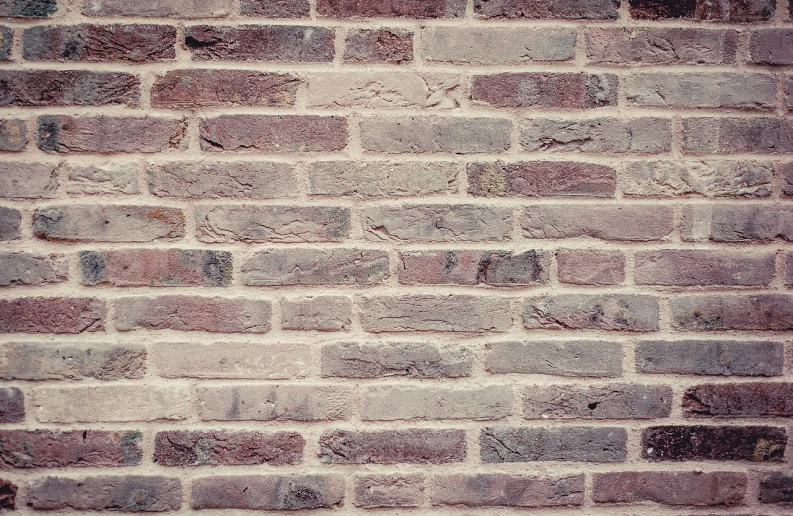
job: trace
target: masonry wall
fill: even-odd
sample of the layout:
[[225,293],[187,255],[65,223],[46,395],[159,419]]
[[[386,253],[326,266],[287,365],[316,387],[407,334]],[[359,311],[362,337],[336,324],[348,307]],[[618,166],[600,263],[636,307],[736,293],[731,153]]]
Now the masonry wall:
[[21,513],[106,511],[223,514],[306,509],[318,514],[764,514],[789,514],[793,503],[793,469],[787,448],[793,413],[793,161],[793,6],[786,0],[97,0],[2,0],[0,15],[0,507]]

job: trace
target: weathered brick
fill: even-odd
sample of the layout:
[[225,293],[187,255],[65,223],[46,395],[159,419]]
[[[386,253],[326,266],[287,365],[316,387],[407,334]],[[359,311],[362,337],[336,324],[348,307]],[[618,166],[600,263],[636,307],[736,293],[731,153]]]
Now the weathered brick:
[[317,0],[317,10],[320,16],[339,18],[414,18],[422,19],[441,18],[458,18],[464,16],[466,7],[466,0],[426,0],[418,2],[411,0],[372,0],[364,2],[357,0]]
[[557,249],[556,255],[558,280],[563,283],[582,285],[614,285],[622,283],[625,279],[625,255],[620,251],[615,251],[591,249],[563,249]]
[[362,297],[360,302],[362,327],[367,331],[375,333],[388,332],[423,331],[462,332],[478,333],[507,331],[513,324],[509,306],[509,299],[505,298],[464,295],[405,295],[399,296]]
[[68,258],[62,254],[56,254],[40,255],[22,252],[0,252],[0,286],[36,285],[66,282],[68,275]]
[[752,61],[758,64],[785,65],[789,65],[793,64],[793,30],[789,29],[762,29],[751,32],[750,49]]
[[417,117],[367,117],[360,120],[361,142],[364,150],[389,154],[413,153],[475,154],[480,153],[501,153],[509,149],[512,121],[503,118],[437,117],[415,116]]
[[527,207],[523,212],[521,223],[524,237],[543,239],[575,238],[586,237],[604,240],[629,241],[645,241],[662,240],[673,231],[673,211],[670,207],[658,206],[623,204],[618,206],[574,205],[547,205]]
[[246,475],[224,476],[215,475],[195,479],[192,484],[191,508],[196,509],[290,510],[333,508],[343,505],[345,486],[345,478],[339,475]]
[[140,79],[133,74],[118,72],[98,72],[79,70],[1,70],[0,75],[0,106],[92,106],[115,105],[138,106],[140,99]]
[[413,62],[413,32],[408,30],[391,28],[378,28],[376,29],[353,29],[347,36],[345,42],[344,61],[356,63],[374,63],[399,64]]
[[2,346],[3,361],[0,367],[0,377],[9,380],[33,380],[37,381],[62,380],[80,380],[86,378],[92,378],[100,380],[139,379],[145,375],[147,351],[144,346],[136,344],[53,344],[38,342],[34,343],[10,343]]
[[682,207],[681,234],[682,239],[688,241],[709,240],[719,242],[743,242],[784,240],[789,241],[793,240],[793,207],[784,205],[763,205],[713,204],[711,205],[691,205]]
[[139,194],[138,167],[137,163],[129,162],[112,162],[114,163],[85,165],[75,164],[65,164],[60,166],[66,171],[66,191],[70,194]]
[[50,163],[8,162],[0,162],[0,198],[52,198],[56,196],[59,183],[58,178],[58,164]]
[[766,504],[793,504],[793,476],[782,472],[772,472],[763,475],[760,480],[758,501],[761,503]]
[[612,197],[616,190],[616,172],[612,167],[593,163],[536,161],[508,163],[498,162],[469,163],[467,167],[469,189],[467,193],[477,196],[509,197],[514,196],[541,197]]
[[310,107],[332,108],[347,107],[376,109],[381,108],[444,109],[459,108],[462,97],[462,76],[454,74],[434,73],[418,73],[368,72],[352,72],[314,73],[309,76],[307,87],[307,102]]
[[62,205],[41,207],[34,212],[34,228],[36,237],[50,241],[73,242],[137,242],[170,241],[181,239],[184,235],[184,214],[180,209],[160,206],[116,205]]
[[422,56],[425,61],[432,62],[482,63],[493,64],[518,64],[539,61],[568,61],[575,57],[576,30],[567,28],[534,28],[512,27],[508,28],[434,27],[423,30],[421,34],[422,47]]
[[537,477],[499,473],[481,473],[477,474],[450,474],[436,475],[432,482],[432,505],[446,505],[470,507],[490,507],[495,506],[518,507],[542,507],[575,506],[583,505],[584,497],[584,474],[559,478]]
[[327,421],[350,419],[352,391],[348,387],[324,385],[251,385],[231,386],[202,386],[197,389],[197,395],[200,418],[205,421]]
[[227,286],[231,284],[232,268],[232,253],[225,251],[174,249],[128,249],[124,250],[92,251],[81,251],[78,256],[83,285],[107,284],[120,287],[141,286]]
[[242,0],[240,9],[242,15],[272,18],[305,18],[309,16],[310,12],[309,0]]
[[242,282],[246,285],[262,286],[273,285],[375,285],[383,282],[389,276],[389,259],[387,253],[379,250],[357,249],[325,249],[293,248],[291,249],[272,249],[257,252],[242,264],[241,271]]
[[190,18],[223,17],[231,14],[231,6],[227,0],[203,0],[199,2],[195,0],[170,0],[166,2],[159,0],[137,0],[133,2],[122,0],[94,0],[90,2],[85,2],[82,9],[82,13],[87,16],[97,16],[164,17]]
[[659,309],[658,298],[653,296],[629,294],[591,294],[587,295],[577,294],[564,294],[560,295],[527,298],[525,302],[523,321],[526,329],[586,329],[642,332],[658,330]]
[[252,465],[269,464],[273,465],[296,464],[301,461],[306,440],[297,432],[283,432],[265,433],[254,431],[189,431],[171,430],[157,433],[154,442],[154,461],[163,466],[230,465]]
[[670,151],[672,138],[670,119],[660,118],[640,118],[624,119],[610,118],[576,119],[529,118],[520,122],[520,142],[524,150],[532,152],[551,152],[610,153],[640,153],[649,154],[666,153]]
[[722,250],[717,251],[688,249],[682,250],[639,251],[635,255],[635,284],[687,286],[708,285],[735,286],[757,286],[768,285],[773,279],[775,272],[775,252],[758,253],[754,252]]
[[25,418],[25,410],[24,393],[18,388],[12,386],[7,388],[0,388],[0,423],[16,423],[23,422]]
[[785,255],[785,276],[784,280],[786,285],[793,285],[793,252],[786,252]]
[[280,206],[232,205],[208,206],[196,206],[195,212],[197,237],[199,241],[210,243],[243,242],[253,243],[258,242],[293,243],[308,242],[340,242],[348,236],[350,228],[350,209],[341,207],[309,206]]
[[148,169],[149,189],[151,193],[159,197],[216,198],[266,199],[271,198],[289,198],[297,196],[297,180],[293,166],[285,163],[269,162],[204,162],[178,161],[161,164],[149,164]]
[[326,152],[342,150],[347,144],[347,119],[339,116],[295,115],[223,115],[218,117],[200,119],[200,142],[202,150],[216,152],[248,152],[253,151],[270,153],[303,152]]
[[371,508],[398,507],[417,507],[422,505],[424,500],[424,477],[420,474],[407,474],[379,475],[370,474],[354,476],[354,488],[355,498],[353,503],[356,507]]
[[713,30],[697,28],[632,27],[628,28],[596,28],[585,31],[587,60],[592,63],[624,66],[626,64],[650,65],[671,64],[726,64],[735,62],[737,46],[737,32],[733,30]]
[[745,417],[749,418],[772,417],[793,417],[793,383],[758,383],[754,382],[735,384],[701,384],[690,387],[685,391],[682,402],[684,415],[691,417]]
[[500,463],[546,461],[607,462],[620,462],[626,460],[626,450],[627,432],[624,428],[604,427],[582,427],[567,426],[558,428],[530,427],[505,427],[485,428],[481,431],[479,440],[481,460],[485,463]]
[[13,32],[12,28],[5,26],[0,26],[0,61],[7,61],[11,60],[11,52],[13,44]]
[[465,347],[454,347],[425,343],[413,343],[385,342],[381,344],[373,343],[349,343],[329,344],[322,347],[321,354],[321,373],[323,377],[362,378],[381,378],[399,376],[418,378],[455,378],[471,376],[473,353]]
[[[793,196],[793,163],[787,163],[782,166],[782,193],[787,196]],[[793,75],[790,79],[791,86],[789,89],[791,97],[789,104],[793,109]]]
[[0,431],[0,468],[39,468],[117,466],[131,466],[139,464],[142,458],[141,433],[134,431],[121,432],[115,431],[87,430],[83,431],[17,430]]
[[467,419],[481,421],[501,419],[511,414],[513,393],[510,387],[490,385],[485,387],[467,388],[416,387],[394,386],[378,386],[365,389],[362,394],[362,420],[369,421],[420,420],[454,420]]
[[485,348],[484,367],[487,372],[496,374],[509,373],[554,375],[573,377],[619,377],[622,373],[622,346],[615,342],[578,340],[557,342],[551,341],[509,342],[486,343]]
[[40,297],[9,299],[0,300],[0,319],[3,323],[0,327],[0,333],[37,333],[76,334],[86,332],[99,332],[105,330],[106,305],[104,301],[94,298]]
[[28,490],[28,500],[27,505],[35,510],[44,510],[73,509],[79,511],[96,511],[159,512],[179,509],[182,501],[182,487],[180,479],[158,476],[101,476],[81,478],[46,477],[33,481]]
[[0,241],[9,240],[13,240],[19,237],[20,233],[21,213],[16,209],[0,206]]
[[516,19],[575,19],[604,20],[617,18],[620,0],[590,0],[586,1],[572,0],[474,0],[474,12],[478,17],[487,18]]
[[366,240],[379,241],[449,242],[462,241],[502,241],[511,239],[512,227],[512,209],[503,207],[467,204],[453,205],[429,204],[414,204],[398,206],[373,206],[364,208],[362,224]]
[[116,300],[116,326],[119,331],[141,330],[166,330],[241,333],[265,333],[270,330],[271,308],[271,301],[250,299],[241,297],[229,298],[171,295],[155,297],[124,297]]
[[782,374],[784,361],[784,344],[780,342],[754,341],[682,340],[680,341],[642,341],[637,344],[636,353],[636,367],[638,372],[653,374],[686,374],[736,376],[777,376]]
[[783,331],[793,329],[793,296],[780,294],[738,295],[715,295],[678,296],[670,298],[672,325],[675,329],[686,331],[754,330],[770,330]]
[[331,196],[386,197],[419,196],[457,193],[458,188],[457,180],[459,165],[449,162],[388,161],[384,162],[328,161],[308,163],[309,182],[309,191],[311,195]]
[[186,386],[173,386],[163,387],[129,383],[112,385],[51,388],[42,387],[34,390],[34,401],[36,420],[42,423],[67,423],[155,421],[176,421],[186,419],[191,412],[190,392]]
[[501,73],[493,75],[477,75],[473,77],[471,98],[474,102],[497,107],[513,107],[564,108],[582,109],[617,105],[618,76],[611,74],[555,73]]
[[0,509],[15,510],[16,506],[16,497],[18,490],[18,485],[8,480],[0,479]]
[[725,154],[740,153],[763,154],[786,154],[793,153],[793,121],[787,119],[773,118],[685,118],[683,122],[683,152],[690,154]]
[[666,385],[627,384],[622,383],[584,387],[573,385],[530,386],[523,393],[523,410],[525,419],[650,419],[670,416],[673,394],[672,388]]
[[653,502],[665,505],[708,506],[730,506],[742,504],[745,496],[748,482],[745,473],[729,472],[673,472],[644,471],[640,472],[622,472],[594,473],[593,500],[597,503],[628,503]]
[[773,164],[754,161],[698,161],[641,161],[627,163],[619,177],[620,188],[626,196],[656,196],[665,197],[695,195],[710,197],[768,197],[773,193]]
[[[318,63],[330,62],[334,59],[335,51],[334,45],[335,31],[329,28],[291,25],[248,25],[226,26],[197,25],[187,27],[185,31],[185,43],[194,61],[212,61],[216,60],[239,61],[310,62]],[[227,6],[227,0],[220,0]]]
[[47,152],[66,153],[97,153],[101,154],[124,153],[153,153],[186,150],[189,141],[185,138],[187,123],[184,119],[156,117],[92,116],[44,115],[38,118],[38,143],[40,148]]
[[294,105],[299,78],[293,75],[249,70],[210,70],[193,69],[189,70],[171,70],[156,79],[151,90],[151,104],[155,107],[182,109],[195,109],[212,107],[263,106],[289,107]]
[[153,343],[153,360],[156,365],[158,375],[169,378],[198,378],[213,379],[218,378],[243,379],[284,379],[307,376],[311,361],[310,347],[302,344],[274,344],[225,342],[213,344],[189,343],[168,343]]
[[625,90],[628,105],[640,106],[663,107],[734,108],[767,110],[775,109],[776,104],[776,77],[770,73],[696,72],[682,73],[656,72],[652,73],[631,74],[626,77]]
[[680,19],[706,21],[752,22],[769,20],[773,17],[775,6],[775,0],[728,0],[724,2],[714,2],[706,0],[687,0],[681,1],[659,0],[629,0],[630,15],[635,19]]
[[394,430],[359,431],[345,430],[330,430],[323,433],[319,441],[320,449],[319,458],[322,462],[341,464],[439,464],[463,462],[466,457],[466,439],[464,430],[444,429],[402,429]]
[[407,251],[400,253],[400,263],[398,267],[398,276],[401,284],[448,284],[471,285],[483,284],[495,286],[514,286],[547,283],[549,279],[550,255],[544,252],[531,250],[516,255],[511,251]]
[[339,296],[316,296],[288,299],[282,299],[281,304],[281,328],[287,330],[318,331],[345,331],[350,327],[352,316],[352,301],[349,297]]
[[642,457],[654,461],[692,461],[715,460],[744,461],[782,461],[787,441],[787,435],[784,428],[761,426],[700,426],[660,426],[644,428],[642,435]]
[[133,24],[80,24],[76,25],[57,25],[32,27],[24,30],[23,37],[23,58],[29,61],[84,61],[91,62],[112,61],[133,62],[133,63],[171,60],[175,58],[176,32],[175,27],[167,25]]
[[56,12],[58,8],[57,4],[57,0],[8,0],[0,4],[0,17],[25,18],[44,18],[49,17]]
[[28,142],[26,125],[24,120],[18,119],[0,119],[0,152],[17,152],[25,149]]

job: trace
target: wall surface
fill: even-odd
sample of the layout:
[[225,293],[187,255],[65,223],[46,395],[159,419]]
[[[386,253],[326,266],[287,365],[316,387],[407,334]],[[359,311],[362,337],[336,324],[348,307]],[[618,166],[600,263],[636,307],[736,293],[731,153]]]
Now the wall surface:
[[793,460],[787,447],[793,427],[793,129],[793,5],[783,0],[0,0],[0,507],[26,514],[49,510],[72,514],[101,511],[237,514],[304,509],[317,514],[392,514],[783,515],[793,510]]

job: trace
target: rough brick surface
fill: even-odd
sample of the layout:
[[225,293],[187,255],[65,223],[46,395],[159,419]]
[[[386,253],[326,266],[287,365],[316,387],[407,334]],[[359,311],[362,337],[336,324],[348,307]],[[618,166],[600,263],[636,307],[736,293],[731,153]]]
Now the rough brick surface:
[[311,62],[329,62],[333,60],[335,52],[334,45],[334,30],[318,27],[283,25],[256,25],[224,26],[194,25],[186,29],[184,43],[195,61],[214,61],[218,60],[239,61]]
[[489,507],[494,506],[517,507],[540,507],[579,506],[583,504],[584,481],[583,475],[558,478],[541,478],[493,473],[483,473],[478,475],[462,474],[437,476],[434,480],[432,500],[434,505],[447,505],[471,507]]
[[363,226],[365,239],[373,241],[416,241],[423,242],[472,241],[499,241],[511,239],[512,211],[506,208],[493,206],[468,204],[460,205],[427,204],[427,205],[377,206],[365,209]]
[[35,233],[38,238],[50,241],[75,242],[142,242],[178,240],[184,236],[184,215],[180,209],[158,206],[122,205],[62,205],[39,208],[34,214],[34,223]]
[[523,316],[524,326],[528,329],[592,329],[643,332],[657,330],[659,312],[658,299],[652,296],[634,295],[561,295],[530,298],[526,299]]
[[96,298],[38,297],[29,297],[0,300],[0,319],[3,323],[0,327],[0,333],[39,333],[72,334],[98,332],[105,330],[106,305],[104,301]]
[[595,20],[616,19],[620,0],[596,0],[583,2],[575,0],[474,0],[474,12],[479,16],[486,18],[518,19],[522,18],[535,19],[576,19]]
[[55,13],[58,9],[57,0],[7,0],[0,7],[0,16],[16,18],[44,18],[49,17]]
[[261,286],[274,285],[374,285],[382,282],[389,275],[389,257],[385,252],[367,249],[331,249],[323,250],[303,248],[304,249],[274,249],[257,252],[242,264],[241,271],[242,281],[247,285]]
[[1,197],[13,199],[26,199],[49,198],[55,197],[59,186],[57,165],[45,163],[32,163],[6,162],[0,164],[0,189],[2,189]]
[[610,167],[591,163],[573,162],[551,162],[538,161],[532,162],[505,163],[501,162],[489,163],[474,163],[468,165],[468,175],[469,193],[478,196],[575,197],[609,197],[614,195],[616,187],[616,171]]
[[358,17],[377,18],[389,18],[393,17],[406,18],[454,18],[462,16],[465,12],[466,0],[429,0],[418,2],[411,0],[376,0],[364,2],[356,0],[318,0],[317,7],[319,15],[337,18],[354,18]]
[[639,342],[636,349],[636,367],[639,372],[655,374],[687,374],[725,376],[774,376],[781,375],[784,362],[784,345],[780,342],[753,341],[705,340],[691,340],[669,341],[648,340]]
[[325,108],[342,107],[377,108],[418,108],[451,109],[459,107],[461,102],[462,79],[459,75],[435,73],[431,74],[393,73],[378,72],[356,73],[318,73],[311,76],[308,82],[308,106]]
[[408,474],[404,475],[363,475],[355,477],[354,482],[355,497],[354,504],[358,507],[370,508],[393,507],[418,507],[423,503],[424,495],[424,477],[419,474]]
[[153,330],[179,330],[186,331],[264,333],[270,330],[271,305],[269,301],[240,298],[229,298],[194,296],[180,296],[173,295],[154,297],[126,297],[117,300],[115,323],[118,330],[125,331],[140,329]]
[[181,505],[182,487],[181,481],[177,478],[133,475],[135,476],[99,476],[76,479],[63,477],[45,477],[32,483],[29,489],[28,505],[36,510],[56,510],[71,509],[79,511],[96,511],[159,512],[179,509]]
[[464,295],[441,296],[437,295],[417,295],[413,296],[368,297],[361,298],[361,322],[365,330],[373,333],[421,331],[460,332],[478,333],[507,331],[513,323],[509,310],[508,299],[492,297]]
[[70,194],[100,195],[105,194],[124,194],[128,195],[139,193],[138,165],[127,161],[115,164],[97,165],[62,165],[63,174],[65,175],[66,191]]
[[523,392],[523,414],[526,419],[648,419],[665,417],[670,414],[673,394],[671,387],[663,385],[655,386],[635,384],[608,384],[600,386],[584,388],[566,385],[556,385],[548,387],[531,386]]
[[38,118],[38,144],[43,151],[67,154],[74,153],[95,153],[102,154],[125,153],[153,153],[185,150],[188,143],[185,138],[186,123],[182,118],[148,117],[88,116],[45,115]]
[[772,74],[760,73],[745,74],[729,73],[638,73],[627,76],[625,85],[628,104],[637,106],[720,108],[772,110],[776,103],[776,79]]
[[338,151],[345,147],[347,134],[347,119],[338,116],[290,115],[226,115],[215,118],[200,119],[200,142],[202,150],[214,152],[246,152],[255,151],[272,153]]
[[661,118],[637,118],[624,120],[613,118],[573,119],[531,118],[520,122],[520,142],[524,150],[531,152],[558,153],[562,152],[581,153],[600,153],[619,154],[630,153],[653,154],[666,153],[670,151],[672,137],[670,120]]
[[289,432],[266,433],[243,431],[239,432],[227,431],[175,431],[158,432],[155,438],[154,461],[163,466],[222,465],[295,464],[301,460],[305,441],[300,434]]
[[339,296],[315,296],[317,297],[292,298],[281,300],[281,327],[286,330],[319,331],[346,331],[351,324],[352,312],[352,302],[350,298]]
[[642,435],[642,456],[652,461],[676,461],[709,460],[772,462],[782,460],[787,442],[787,435],[784,428],[764,426],[660,426],[644,428]]
[[351,391],[348,387],[332,386],[282,385],[262,385],[250,384],[232,387],[214,386],[201,387],[197,393],[199,408],[199,415],[203,421],[329,421],[349,419]]
[[501,427],[483,428],[479,438],[481,458],[484,463],[567,461],[586,462],[620,462],[625,460],[627,434],[625,429],[610,427],[576,427],[566,426],[557,428],[533,427]]
[[466,443],[464,430],[402,429],[359,432],[342,430],[324,432],[319,441],[320,447],[319,459],[323,462],[335,464],[398,464],[402,463],[417,464],[439,464],[461,462],[466,458]]
[[752,61],[759,64],[782,65],[788,65],[793,64],[793,50],[790,49],[793,44],[793,32],[789,29],[763,29],[752,32],[750,44],[750,50]]
[[452,194],[457,193],[459,167],[452,163],[442,162],[393,161],[370,163],[360,163],[349,161],[321,161],[309,164],[309,194],[321,196],[393,197],[421,196],[447,193]]
[[377,63],[400,64],[412,62],[414,58],[413,31],[398,29],[382,28],[380,29],[362,29],[354,30],[346,37],[344,60],[355,63]]
[[375,378],[401,376],[420,378],[454,378],[470,376],[472,368],[472,354],[467,348],[454,348],[422,343],[388,343],[381,344],[364,344],[348,343],[324,345],[321,352],[321,374],[326,377],[365,378]]
[[65,255],[61,254],[38,255],[21,252],[9,253],[0,251],[0,286],[41,285],[39,284],[59,283],[67,280],[68,272],[68,261]]
[[0,423],[18,423],[24,421],[25,417],[25,408],[24,395],[22,391],[14,386],[10,388],[4,388],[0,389]]
[[587,59],[591,62],[613,65],[701,64],[725,64],[734,62],[737,48],[737,32],[733,30],[715,30],[698,28],[632,27],[630,28],[599,28],[587,30],[585,34]]
[[685,415],[695,417],[709,416],[716,417],[793,417],[793,384],[787,383],[743,383],[722,385],[704,384],[694,386],[687,389],[683,398],[683,409]]
[[212,198],[229,198],[252,199],[287,198],[296,196],[295,188],[297,181],[293,167],[285,163],[271,162],[207,162],[199,163],[183,161],[177,161],[160,165],[151,164],[148,168],[149,189],[151,193],[159,197]]
[[87,16],[135,16],[158,17],[183,17],[188,18],[221,17],[230,14],[231,10],[230,5],[224,0],[209,0],[198,2],[194,0],[176,0],[165,2],[158,0],[138,0],[134,4],[123,0],[100,0],[84,3],[82,13]]
[[545,205],[528,207],[523,212],[521,224],[525,238],[555,239],[587,237],[605,240],[628,241],[649,241],[665,239],[673,230],[673,212],[669,207],[641,205],[603,206],[588,205],[572,206],[562,206]]
[[303,18],[308,17],[310,9],[309,0],[241,0],[241,14],[249,16],[258,16],[270,18]]
[[20,232],[21,214],[18,210],[11,208],[0,206],[0,241],[9,240],[13,240],[19,237]]
[[498,107],[578,108],[593,108],[616,105],[617,101],[618,77],[612,74],[593,75],[571,73],[567,74],[554,74],[524,73],[520,74],[504,73],[503,74],[474,76],[472,87],[472,101]]
[[291,510],[330,508],[342,505],[344,497],[344,478],[338,475],[297,475],[291,476],[269,475],[236,476],[214,476],[197,478],[193,483],[191,506],[195,509]]
[[27,147],[28,141],[27,129],[23,121],[18,119],[2,119],[0,122],[0,152],[15,152],[24,150]]
[[144,346],[136,344],[120,344],[116,345],[104,344],[48,344],[38,343],[11,343],[2,347],[4,360],[0,370],[0,375],[7,380],[80,380],[86,378],[94,378],[99,380],[142,379],[146,371],[147,350]]
[[0,468],[43,468],[70,467],[123,466],[133,466],[140,463],[142,455],[141,440],[142,434],[136,431],[120,432],[87,430],[62,432],[41,430],[34,431],[14,430],[0,431]]
[[773,193],[773,164],[753,161],[705,161],[699,160],[686,162],[664,161],[640,161],[627,164],[619,179],[621,189],[627,196],[648,197],[702,196],[709,197],[768,197]]
[[48,70],[22,71],[2,70],[0,74],[0,105],[7,106],[90,106],[119,105],[138,106],[140,98],[140,80],[132,74],[82,71],[54,71]]
[[763,477],[760,482],[759,502],[766,504],[789,504],[793,503],[793,476],[778,472],[768,474]]
[[746,493],[748,481],[745,475],[740,473],[722,472],[705,473],[696,472],[617,472],[615,473],[598,473],[594,475],[593,498],[596,503],[631,503],[647,501],[673,506],[729,506],[741,504]]
[[625,255],[618,251],[608,251],[592,249],[569,249],[563,248],[558,250],[556,254],[558,276],[559,282],[582,285],[614,285],[622,283],[625,279]]
[[715,295],[678,296],[671,300],[671,309],[672,325],[677,329],[687,331],[752,330],[772,330],[783,331],[793,329],[793,298],[783,294],[738,295],[727,296]]
[[630,11],[632,18],[653,20],[660,19],[680,19],[687,20],[710,21],[750,22],[767,20],[773,17],[776,0],[730,0],[723,2],[710,2],[706,0],[687,0],[678,2],[663,0],[629,0]]
[[261,106],[294,106],[296,92],[299,81],[297,77],[290,75],[251,71],[225,70],[175,70],[167,73],[156,80],[152,90],[152,105],[156,107],[169,107],[179,109],[193,109],[211,107]]

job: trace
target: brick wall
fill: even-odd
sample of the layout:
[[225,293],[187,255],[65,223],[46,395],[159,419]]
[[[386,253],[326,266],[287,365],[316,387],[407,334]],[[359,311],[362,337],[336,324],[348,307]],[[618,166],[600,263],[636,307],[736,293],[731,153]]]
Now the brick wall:
[[0,6],[0,507],[28,514],[42,510],[204,513],[312,509],[318,514],[516,514],[659,515],[788,515],[793,503],[793,470],[787,444],[793,428],[793,161],[793,3],[775,0],[2,0]]

